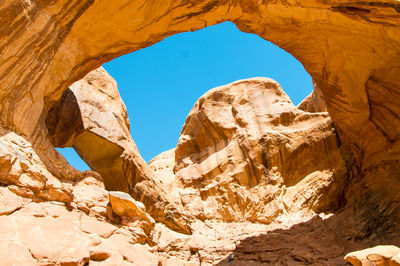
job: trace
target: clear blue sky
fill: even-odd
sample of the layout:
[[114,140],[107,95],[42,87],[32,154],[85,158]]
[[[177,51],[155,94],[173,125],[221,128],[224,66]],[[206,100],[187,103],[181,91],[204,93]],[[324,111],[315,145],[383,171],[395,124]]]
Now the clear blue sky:
[[[131,133],[143,157],[147,162],[160,153],[176,146],[181,129],[189,112],[199,97],[212,88],[230,83],[237,80],[254,77],[269,77],[277,80],[296,105],[312,91],[312,83],[311,78],[302,65],[292,56],[283,50],[255,35],[241,32],[230,21],[201,30],[174,35],[152,46],[118,58],[103,66],[117,82],[121,96],[127,107],[131,125]],[[62,149],[62,153],[72,165],[81,170],[89,169],[77,156],[72,149]]]

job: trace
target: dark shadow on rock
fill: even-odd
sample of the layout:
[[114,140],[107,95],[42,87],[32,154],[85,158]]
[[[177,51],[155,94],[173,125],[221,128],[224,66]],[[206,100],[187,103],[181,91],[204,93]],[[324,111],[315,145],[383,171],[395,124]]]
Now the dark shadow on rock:
[[48,134],[50,139],[52,143],[55,147],[70,147],[74,138],[78,135],[84,131],[84,127],[82,119],[81,111],[77,100],[75,95],[71,89],[67,89],[63,94],[59,101],[55,103],[47,113],[45,122],[48,130]]
[[[233,252],[217,265],[225,265],[229,266],[240,265],[252,266],[255,265],[351,265],[344,261],[344,256],[350,252],[381,244],[385,244],[400,245],[400,239],[395,235],[399,228],[398,222],[391,220],[385,220],[385,222],[394,225],[378,237],[374,235],[360,239],[360,236],[371,230],[371,221],[375,220],[376,216],[383,217],[378,213],[367,218],[362,214],[354,216],[354,208],[348,208],[326,219],[323,219],[317,216],[306,222],[297,224],[288,229],[279,229],[267,232],[264,234],[247,238],[241,241]],[[375,230],[382,229],[382,225],[377,224]]]

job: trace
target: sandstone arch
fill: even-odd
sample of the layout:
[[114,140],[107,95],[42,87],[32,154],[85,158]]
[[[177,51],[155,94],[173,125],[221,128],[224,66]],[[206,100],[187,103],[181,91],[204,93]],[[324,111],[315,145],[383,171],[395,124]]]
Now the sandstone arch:
[[[49,108],[53,100],[57,99],[70,84],[103,63],[115,57],[150,45],[174,33],[198,29],[227,20],[234,22],[241,30],[254,33],[276,44],[293,55],[302,62],[320,88],[327,102],[328,109],[335,124],[340,130],[342,138],[348,138],[359,153],[367,157],[376,152],[383,151],[398,139],[398,127],[387,128],[384,124],[397,122],[397,97],[389,97],[396,93],[400,69],[399,62],[399,3],[395,1],[321,1],[315,0],[295,1],[144,1],[107,3],[103,1],[59,1],[50,2],[34,1],[3,1],[1,9],[3,27],[1,31],[2,45],[1,49],[2,57],[1,71],[2,89],[2,119],[5,126],[25,135],[32,137],[33,128],[44,121],[41,115],[44,107]],[[377,101],[391,101],[386,107],[380,106]],[[381,120],[380,116],[394,118],[389,121]],[[11,103],[25,99],[23,104],[16,105]],[[25,123],[28,113],[32,123]]]
[[[105,62],[119,56],[153,44],[172,34],[198,29],[227,20],[234,22],[242,31],[254,33],[276,44],[296,57],[311,75],[323,94],[328,109],[342,142],[347,148],[347,162],[354,173],[363,183],[355,179],[349,190],[348,202],[354,202],[358,208],[369,209],[365,204],[371,201],[384,202],[386,206],[399,196],[392,189],[398,186],[400,119],[400,100],[398,89],[400,81],[400,3],[394,0],[359,1],[351,0],[345,2],[332,0],[272,1],[239,0],[173,1],[146,0],[136,1],[73,0],[35,1],[3,0],[0,7],[1,62],[0,67],[0,109],[2,126],[24,136],[31,142],[48,169],[58,177],[71,178],[77,173],[72,169],[54,152],[45,128],[45,114],[60,97],[68,86]],[[371,228],[379,226],[372,221]]]

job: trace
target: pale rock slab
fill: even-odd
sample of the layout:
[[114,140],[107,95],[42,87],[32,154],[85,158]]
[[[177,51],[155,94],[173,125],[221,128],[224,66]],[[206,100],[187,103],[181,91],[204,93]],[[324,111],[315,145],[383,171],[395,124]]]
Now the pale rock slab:
[[23,206],[23,202],[22,198],[11,192],[8,188],[0,187],[0,203],[1,201],[0,210],[0,216],[3,215],[8,215],[19,209]]
[[346,255],[344,259],[350,263],[355,266],[381,266],[385,265],[394,266],[400,265],[398,258],[400,255],[400,248],[392,245],[380,245],[375,247],[353,252]]

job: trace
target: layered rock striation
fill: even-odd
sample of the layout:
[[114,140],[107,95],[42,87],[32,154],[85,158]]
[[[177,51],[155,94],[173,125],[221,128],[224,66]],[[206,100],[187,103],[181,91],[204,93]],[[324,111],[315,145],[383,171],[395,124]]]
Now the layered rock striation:
[[223,221],[247,221],[270,223],[280,216],[295,213],[321,212],[338,209],[340,206],[348,173],[345,162],[341,154],[341,144],[330,119],[327,113],[312,113],[304,112],[296,108],[277,82],[266,78],[256,78],[235,82],[231,84],[213,89],[200,97],[189,114],[183,127],[176,149],[162,154],[154,159],[149,164],[169,192],[182,202],[184,209],[199,219],[217,219]]
[[[273,234],[240,240],[242,244],[236,245],[237,238],[231,238],[229,247],[219,242],[216,226],[212,234],[217,244],[208,248],[193,244],[188,251],[209,264],[221,259],[206,257],[205,251],[233,255],[220,263],[335,264],[347,251],[384,243],[398,245],[399,218],[400,118],[398,85],[400,81],[400,6],[397,0],[345,1],[326,0],[278,1],[233,0],[229,1],[133,1],[129,2],[92,0],[76,1],[29,1],[9,0],[0,3],[0,84],[1,167],[0,172],[1,222],[13,228],[2,231],[1,259],[8,265],[14,257],[20,264],[49,263],[84,264],[88,262],[105,261],[110,264],[134,263],[139,257],[132,254],[147,254],[142,248],[136,253],[130,243],[139,241],[124,224],[127,233],[117,234],[110,227],[122,224],[104,216],[107,201],[95,181],[82,181],[82,173],[73,168],[55,151],[54,146],[74,146],[93,168],[102,173],[107,187],[124,190],[146,204],[148,212],[157,220],[164,222],[176,230],[188,232],[187,220],[198,222],[213,218],[231,222],[248,221],[270,223]],[[113,102],[108,108],[117,110],[114,114],[103,112],[100,105],[91,103],[80,88],[75,93],[83,99],[80,107],[69,111],[61,106],[74,98],[67,90],[73,83],[113,58],[151,45],[173,34],[200,29],[224,21],[232,21],[243,31],[256,34],[286,50],[302,62],[319,89],[329,114],[303,112],[295,108],[269,81],[247,81],[250,92],[264,86],[260,99],[265,99],[266,106],[259,106],[261,102],[250,93],[244,97],[234,93],[243,82],[238,83],[220,95],[211,93],[198,104],[190,115],[176,150],[162,155],[151,164],[153,168],[164,173],[162,177],[154,176],[144,163],[129,136],[129,129],[124,109],[116,93],[107,91],[108,86],[93,78],[87,78],[104,90],[93,99]],[[331,211],[335,214],[326,220],[315,216],[308,222],[299,224],[291,229],[273,229],[273,222],[285,212],[293,214],[298,211],[303,218],[316,212]],[[307,244],[321,235],[329,236],[329,241],[340,244],[319,247]],[[68,126],[49,118],[48,114],[63,114]],[[302,247],[291,251],[285,241],[302,243]],[[89,115],[80,111],[92,111],[100,124],[92,123]],[[144,257],[145,263],[160,263],[151,254]],[[316,99],[316,92],[307,101],[314,110]],[[87,219],[102,225],[82,227]],[[84,197],[86,189],[98,195],[88,199]],[[104,121],[117,127],[115,132],[103,126]],[[108,148],[94,153],[96,144],[103,145]],[[50,246],[42,248],[43,234]],[[77,124],[69,119],[81,113]],[[258,215],[251,206],[257,206],[262,214]],[[80,244],[75,248],[69,249],[71,242]],[[12,250],[20,256],[9,256]],[[57,245],[59,238],[67,241]],[[277,250],[264,249],[273,245]],[[291,160],[301,166],[290,165]],[[176,191],[170,195],[164,191]],[[245,103],[251,99],[255,104]]]
[[[330,1],[308,0],[291,2],[273,1],[262,2],[253,0],[237,1],[168,1],[161,3],[153,1],[123,3],[115,2],[106,5],[104,1],[69,1],[59,0],[46,3],[36,1],[24,2],[13,0],[4,2],[0,10],[4,25],[0,32],[2,61],[0,66],[1,78],[0,108],[2,126],[23,136],[32,144],[48,170],[57,177],[69,179],[79,176],[53,149],[45,125],[45,116],[70,85],[104,63],[116,57],[151,45],[175,33],[194,30],[224,21],[232,21],[243,31],[256,34],[280,46],[301,61],[320,89],[333,122],[343,145],[352,159],[353,175],[364,176],[363,171],[379,168],[392,168],[397,160],[399,131],[397,84],[400,76],[399,54],[400,34],[399,23],[400,17],[398,0],[357,1]],[[378,194],[372,186],[359,185],[368,189],[364,192],[373,195]],[[390,189],[386,188],[384,194],[391,194]],[[383,178],[393,178],[386,172]]]
[[[0,96],[2,103],[1,115],[4,126],[35,140],[34,128],[43,128],[43,108],[48,109],[74,81],[78,80],[105,62],[119,56],[151,45],[175,33],[195,30],[224,21],[232,21],[243,31],[256,34],[274,43],[289,52],[302,62],[324,95],[330,114],[342,137],[349,140],[348,144],[357,155],[358,164],[369,165],[369,158],[378,152],[383,152],[398,139],[398,105],[396,94],[400,68],[399,51],[399,3],[395,0],[355,1],[330,1],[308,0],[291,2],[273,1],[261,2],[253,0],[239,1],[169,1],[161,3],[154,1],[106,4],[102,1],[72,1],[59,0],[46,3],[32,1],[22,4],[16,0],[3,2],[1,11],[4,28],[0,31],[2,42],[1,51],[2,55],[1,76],[2,92]],[[15,105],[16,101],[24,104]]]
[[[276,81],[264,77],[235,82],[231,84],[213,89],[200,97],[189,114],[184,125],[176,148],[165,152],[154,158],[149,165],[159,181],[177,205],[181,204],[188,217],[194,217],[193,236],[186,238],[168,233],[156,227],[155,240],[161,253],[171,257],[179,257],[186,260],[197,258],[203,263],[222,265],[239,265],[255,263],[271,265],[342,265],[344,255],[350,251],[383,243],[400,244],[397,233],[399,208],[397,204],[399,183],[394,177],[397,163],[393,162],[391,167],[365,169],[360,174],[354,170],[355,160],[336,132],[334,124],[326,112],[316,112],[315,108],[305,112],[294,106]],[[183,251],[195,251],[195,256],[185,256]],[[375,184],[377,175],[385,182]],[[178,249],[166,248],[166,242]]]
[[[48,112],[46,116],[46,125],[51,142],[55,147],[73,147],[86,163],[103,177],[105,185],[108,190],[117,190],[127,192],[146,205],[148,211],[156,220],[164,223],[176,230],[188,233],[191,232],[185,220],[172,204],[163,188],[158,184],[147,164],[141,156],[130,134],[130,124],[125,106],[119,94],[116,82],[102,67],[91,72],[81,80],[73,84],[69,89],[65,91],[61,98]],[[173,217],[167,213],[174,211]]]
[[123,265],[131,263],[137,263],[141,265],[156,265],[164,260],[153,254],[144,246],[140,245],[151,241],[151,233],[148,228],[146,219],[140,219],[135,223],[121,223],[122,217],[110,207],[109,193],[105,188],[101,177],[98,173],[91,171],[82,172],[74,181],[68,180],[61,181],[47,170],[29,142],[25,139],[12,132],[1,129],[1,138],[0,159],[1,163],[0,184],[0,236],[2,240],[0,244],[0,262],[5,265],[81,265],[97,263],[103,263],[107,265]]

